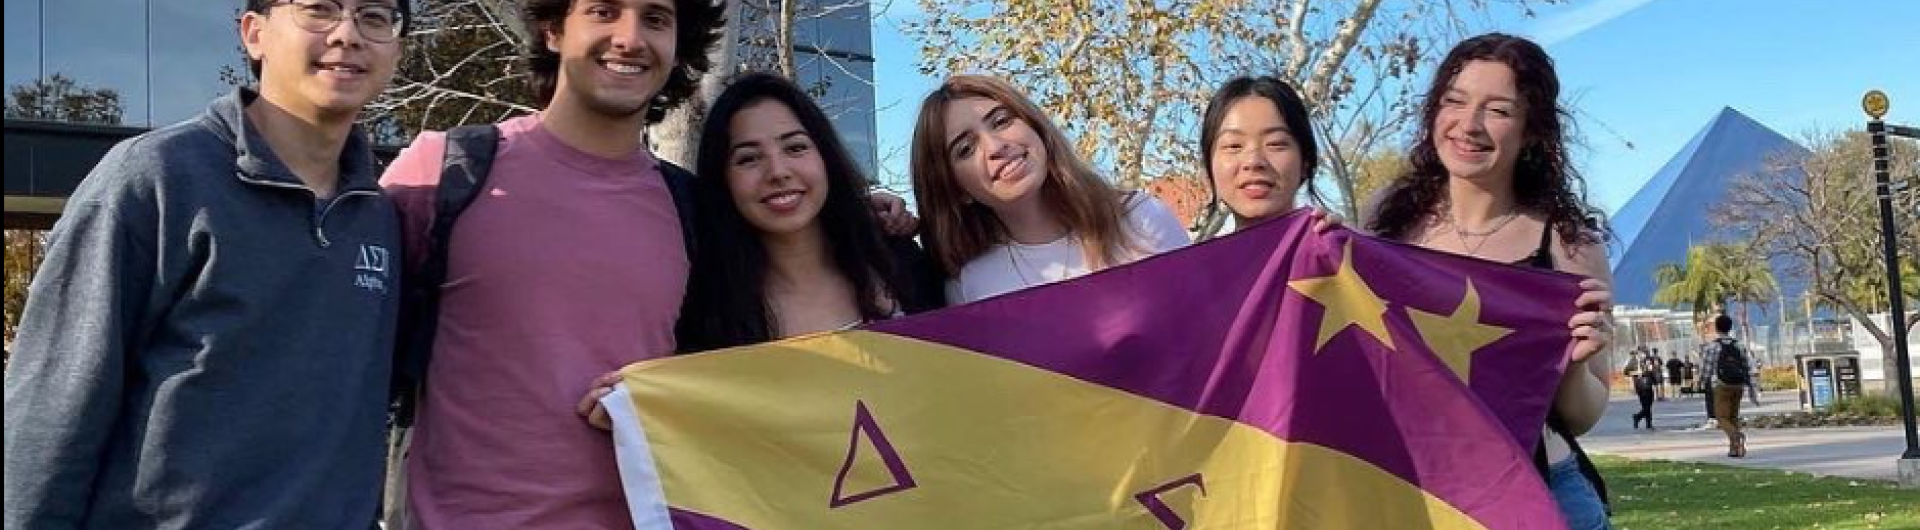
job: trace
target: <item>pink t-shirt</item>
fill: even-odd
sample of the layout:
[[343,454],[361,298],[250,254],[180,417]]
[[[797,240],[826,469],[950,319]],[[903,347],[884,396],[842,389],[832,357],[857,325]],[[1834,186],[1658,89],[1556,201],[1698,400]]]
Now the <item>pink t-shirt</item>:
[[[605,159],[570,147],[541,126],[537,115],[501,123],[503,141],[483,194],[461,215],[453,231],[435,348],[415,427],[408,465],[408,496],[415,521],[428,530],[556,529],[627,529],[632,525],[619,482],[610,435],[589,426],[574,410],[594,377],[633,362],[663,356],[674,350],[673,332],[689,269],[677,212],[655,161],[644,149],[622,159]],[[400,154],[382,180],[402,210],[409,263],[424,255],[445,146],[445,135],[427,132]]]

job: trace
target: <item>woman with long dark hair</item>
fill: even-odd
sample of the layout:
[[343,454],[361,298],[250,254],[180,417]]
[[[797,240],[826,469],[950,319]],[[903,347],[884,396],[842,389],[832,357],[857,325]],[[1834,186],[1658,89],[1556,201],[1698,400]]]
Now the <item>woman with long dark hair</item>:
[[755,73],[736,80],[716,99],[706,119],[696,157],[698,180],[695,185],[699,241],[710,242],[697,250],[677,332],[681,352],[689,352],[757,343],[814,332],[849,328],[859,324],[940,306],[937,289],[916,288],[915,279],[926,259],[910,239],[885,237],[866,199],[869,182],[849,155],[822,109],[802,90],[776,75]]
[[1611,336],[1606,312],[1612,299],[1604,241],[1609,233],[1598,210],[1586,202],[1583,181],[1572,166],[1567,148],[1566,111],[1558,104],[1559,86],[1552,59],[1535,43],[1507,34],[1487,34],[1463,41],[1450,52],[1437,71],[1423,107],[1418,142],[1410,153],[1410,170],[1380,194],[1365,226],[1377,235],[1433,249],[1495,261],[1563,271],[1588,277],[1581,284],[1586,291],[1576,302],[1582,309],[1568,323],[1575,345],[1550,413],[1535,460],[1574,530],[1608,529],[1603,485],[1574,440],[1598,422],[1608,401],[1608,376],[1613,364],[1604,352]]
[[[689,283],[675,333],[680,354],[753,344],[816,332],[848,329],[871,321],[944,307],[939,278],[911,238],[883,236],[881,221],[868,197],[869,182],[844,147],[823,110],[799,88],[777,75],[754,73],[733,81],[708,110],[696,156],[695,209],[699,217]],[[595,427],[610,429],[610,420],[598,402],[618,380],[618,371],[597,378],[577,409]]]

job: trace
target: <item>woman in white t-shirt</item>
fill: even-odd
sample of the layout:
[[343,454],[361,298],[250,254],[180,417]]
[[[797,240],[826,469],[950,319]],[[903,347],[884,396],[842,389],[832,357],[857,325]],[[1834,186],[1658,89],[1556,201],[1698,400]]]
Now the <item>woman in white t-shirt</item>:
[[1122,193],[1105,181],[1073,150],[1073,145],[1036,105],[1005,81],[989,77],[963,75],[951,77],[923,101],[912,141],[911,168],[928,249],[948,278],[946,294],[948,304],[964,304],[1032,286],[1068,279],[1184,246],[1191,241],[1183,225],[1163,204],[1143,193]]

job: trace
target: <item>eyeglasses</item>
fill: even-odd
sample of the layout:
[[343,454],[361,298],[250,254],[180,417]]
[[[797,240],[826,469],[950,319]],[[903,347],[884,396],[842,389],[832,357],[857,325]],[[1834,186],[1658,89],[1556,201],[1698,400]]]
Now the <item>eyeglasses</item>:
[[[362,37],[372,41],[382,43],[390,42],[403,33],[405,23],[396,6],[377,3],[360,4],[351,14]],[[293,6],[296,10],[294,20],[297,26],[305,30],[316,33],[326,33],[334,31],[346,18],[346,8],[337,0],[284,0],[281,4]]]

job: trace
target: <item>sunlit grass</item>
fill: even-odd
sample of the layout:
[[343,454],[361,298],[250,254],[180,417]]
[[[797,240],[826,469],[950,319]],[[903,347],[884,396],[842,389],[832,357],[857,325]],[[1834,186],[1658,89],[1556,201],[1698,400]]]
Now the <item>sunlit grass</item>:
[[1633,460],[1607,456],[1594,457],[1608,483],[1614,503],[1614,527],[1619,530],[1653,530],[1676,529],[1698,530],[1837,529],[1887,529],[1920,530],[1920,490],[1900,490],[1890,482],[1818,477],[1806,474],[1695,463]]

